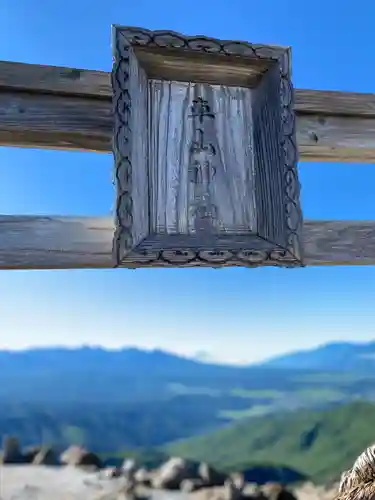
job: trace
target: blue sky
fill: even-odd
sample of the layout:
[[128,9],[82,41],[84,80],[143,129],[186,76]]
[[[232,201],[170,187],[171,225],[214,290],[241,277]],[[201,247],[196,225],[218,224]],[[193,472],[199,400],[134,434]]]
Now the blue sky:
[[[360,341],[374,338],[375,267],[309,268],[298,270],[265,269],[185,270],[115,270],[0,272],[0,347],[19,348],[30,345],[91,343],[109,346],[134,345],[148,348],[157,346],[189,355],[202,350],[221,361],[248,362],[281,352],[307,347],[335,339]],[[368,63],[373,61],[375,5],[372,1],[340,2],[336,0],[305,2],[298,0],[225,0],[183,2],[139,0],[133,2],[86,0],[2,0],[0,6],[0,59],[111,71],[111,23],[141,26],[153,29],[170,29],[187,33],[292,46],[295,87],[366,92],[375,92],[375,66]],[[0,148],[0,212],[4,214],[109,215],[113,206],[112,155]],[[375,219],[375,167],[364,165],[300,164],[304,218],[347,219]]]

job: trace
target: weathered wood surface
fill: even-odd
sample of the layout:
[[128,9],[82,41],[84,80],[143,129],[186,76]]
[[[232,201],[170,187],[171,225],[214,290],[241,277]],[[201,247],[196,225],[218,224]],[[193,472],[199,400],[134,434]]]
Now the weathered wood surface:
[[112,254],[113,221],[109,218],[42,217],[24,216],[0,216],[0,269],[59,269],[82,268],[103,268],[113,267]]
[[[290,50],[201,37],[192,37],[173,32],[155,32],[141,28],[116,26],[113,30],[114,147],[117,195],[115,252],[118,265],[137,267],[187,266],[191,267],[275,265],[282,266],[301,266],[300,232],[302,219],[300,211],[294,112],[290,78]],[[128,52],[129,44],[134,50]]]
[[[20,90],[39,93],[75,95],[85,97],[99,98],[109,101],[112,95],[110,72],[40,65],[4,61],[0,61],[0,91],[7,90],[13,91]],[[375,118],[375,94],[332,91],[322,91],[302,89],[296,89],[295,101],[295,109],[298,114],[339,115]]]
[[[2,145],[104,152],[111,152],[112,136],[112,114],[110,74],[105,72],[7,62],[0,62],[0,141]],[[305,90],[296,90],[297,138],[301,161],[326,161],[375,163],[375,94]]]
[[108,101],[111,96],[111,86],[110,73],[102,71],[83,70],[72,68],[41,65],[28,64],[17,62],[0,61],[0,91],[24,91],[38,93],[74,95],[84,97],[102,98]]
[[112,110],[109,102],[95,99],[86,99],[81,97],[57,96],[38,94],[0,92],[0,144],[11,146],[40,147],[67,150],[80,150],[108,152],[111,148]]
[[[61,269],[84,268],[113,268],[112,252],[113,222],[111,218],[42,217],[31,216],[0,216],[0,269]],[[310,266],[363,265],[375,265],[375,223],[355,221],[306,221],[304,227],[305,263]]]
[[[210,86],[200,85],[194,86],[188,83],[155,81],[150,84],[150,120],[159,125],[150,131],[151,137],[149,150],[150,174],[150,185],[153,192],[151,208],[151,226],[154,232],[161,233],[186,234],[194,230],[207,236],[204,230],[200,231],[200,226],[214,226],[210,229],[224,230],[233,234],[249,228],[253,231],[257,229],[257,210],[261,210],[261,206],[256,207],[254,177],[245,173],[253,171],[254,166],[252,133],[247,133],[253,126],[251,99],[252,90],[234,87]],[[206,116],[202,112],[202,123],[193,119],[193,115],[201,110],[192,104],[199,96],[206,100],[210,115]],[[199,215],[199,207],[211,214],[205,221]],[[224,121],[217,122],[218,115],[227,117]],[[281,203],[276,217],[282,212],[283,207]],[[197,132],[198,125],[202,132],[199,136]],[[190,154],[194,144],[194,155]],[[190,162],[189,169],[183,167]]]

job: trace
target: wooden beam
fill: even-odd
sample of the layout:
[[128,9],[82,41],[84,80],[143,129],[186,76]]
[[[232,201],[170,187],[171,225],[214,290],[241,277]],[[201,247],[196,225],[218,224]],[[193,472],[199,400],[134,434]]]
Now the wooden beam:
[[[28,64],[16,62],[0,61],[0,90],[37,92],[59,95],[63,94],[74,95],[89,98],[101,98],[105,100],[110,100],[112,95],[110,73],[102,71],[88,70],[51,66]],[[375,118],[375,94],[332,91],[302,90],[296,89],[296,111],[300,114],[342,115]]]
[[[7,62],[0,62],[0,144],[8,146],[32,147],[103,152],[111,152],[112,118],[110,74],[105,72]],[[375,163],[375,94],[363,94],[343,92],[304,90],[296,90],[297,137],[301,161],[325,161]]]
[[[113,268],[112,251],[113,222],[111,218],[44,217],[24,216],[0,216],[0,269],[61,269],[84,268]],[[366,265],[375,265],[375,222],[321,221],[306,221],[304,228],[305,262],[309,266]]]
[[0,144],[7,146],[19,146],[23,147],[106,152],[111,151],[112,119],[111,102],[95,99],[58,95],[32,94],[21,92],[0,92]]
[[0,269],[63,269],[86,268],[108,268],[113,267],[112,260],[113,221],[109,218],[44,217],[24,216],[0,216]]
[[102,71],[83,70],[71,68],[29,64],[16,62],[0,61],[0,90],[9,91],[24,91],[36,93],[43,93],[59,95],[63,94],[74,95],[89,98],[103,98],[107,101],[111,99],[111,88],[110,73]]

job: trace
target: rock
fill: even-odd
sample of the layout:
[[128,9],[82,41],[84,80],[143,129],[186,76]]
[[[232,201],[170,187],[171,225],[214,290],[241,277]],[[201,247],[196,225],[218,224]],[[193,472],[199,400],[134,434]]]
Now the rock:
[[118,497],[120,498],[124,498],[124,500],[137,500],[137,497],[135,489],[135,484],[133,480],[130,480],[124,477],[124,481],[121,485],[121,491],[122,497]]
[[133,474],[136,470],[137,468],[136,463],[134,459],[125,459],[123,463],[121,469],[126,473]]
[[260,486],[255,483],[246,483],[244,488],[243,491],[246,495],[246,497],[250,497],[254,500],[268,500],[268,498],[264,493],[261,486]]
[[217,486],[223,486],[226,479],[227,479],[227,475],[216,470],[212,467],[206,463],[201,463],[198,468],[198,474],[206,486],[212,487]]
[[179,489],[182,481],[186,479],[198,479],[198,464],[178,457],[173,457],[163,464],[156,473],[152,481],[152,487],[159,489]]
[[[245,477],[243,473],[235,473],[230,475],[229,481],[231,481],[236,488],[242,491],[243,491],[244,488],[246,483]],[[229,482],[226,483],[229,484]]]
[[30,464],[33,463],[34,458],[35,458],[42,449],[42,446],[38,445],[39,446],[34,446],[28,447],[23,451],[23,455],[25,462]]
[[294,493],[284,487],[281,487],[281,488],[278,492],[274,497],[274,500],[297,500],[297,498],[294,494]]
[[180,485],[180,489],[182,492],[189,493],[196,491],[206,486],[205,482],[201,479],[199,478],[197,479],[186,479],[182,481]]
[[224,494],[225,500],[241,500],[243,497],[243,490],[246,483],[242,483],[238,482],[237,485],[235,481],[232,477],[226,479],[224,485]]
[[112,469],[112,473],[111,477],[114,478],[122,477],[124,475],[124,471],[122,467],[115,467]]
[[122,476],[123,476],[123,471],[121,467],[110,467],[112,468],[107,468],[102,471],[102,475],[107,478],[118,478]]
[[60,462],[67,465],[76,466],[87,466],[100,469],[103,468],[103,464],[100,458],[94,453],[89,451],[82,447],[73,445],[66,450],[60,457]]
[[2,464],[20,464],[25,463],[25,459],[22,453],[19,441],[17,437],[11,436],[6,436],[3,441],[3,445]]
[[262,487],[262,491],[265,496],[269,500],[298,500],[294,493],[282,485],[278,483],[268,483]]
[[[118,466],[110,467],[106,466],[105,468],[101,469],[98,473],[96,477],[100,479],[112,479],[123,478],[124,474],[122,468]],[[124,478],[124,483],[126,482],[126,478]]]
[[121,467],[122,471],[122,475],[126,478],[129,484],[133,484],[135,486],[136,482],[134,477],[136,472],[137,468],[135,460],[131,459],[125,459]]
[[50,447],[42,447],[32,460],[32,464],[37,465],[41,465],[56,466],[60,465],[60,462],[58,457],[54,450]]
[[144,468],[139,468],[134,474],[134,479],[136,483],[142,485],[146,486],[150,486],[152,481],[152,472]]

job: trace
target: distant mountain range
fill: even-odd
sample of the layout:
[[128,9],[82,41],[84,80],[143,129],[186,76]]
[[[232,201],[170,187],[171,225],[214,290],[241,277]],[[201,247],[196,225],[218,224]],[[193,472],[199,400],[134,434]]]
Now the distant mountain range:
[[[210,363],[180,356],[160,350],[147,351],[135,348],[108,350],[97,347],[82,347],[73,349],[60,347],[37,348],[20,351],[0,351],[1,382],[0,387],[0,435],[17,434],[28,445],[42,438],[61,445],[79,441],[98,451],[112,452],[128,447],[134,448],[159,446],[175,440],[201,435],[240,420],[289,413],[301,409],[309,411],[330,408],[357,401],[375,402],[375,343],[364,344],[336,343],[303,352],[292,353],[274,358],[259,365],[237,366]],[[199,353],[199,357],[207,359],[206,353]]]
[[339,342],[326,344],[310,350],[294,352],[284,355],[275,357],[259,365],[264,367],[275,368],[318,370],[323,371],[354,371],[364,373],[370,373],[374,372],[375,366],[375,341],[365,343],[353,343]]
[[93,347],[83,346],[78,348],[54,347],[32,348],[18,351],[0,350],[0,365],[3,370],[15,371],[52,369],[57,370],[65,370],[69,366],[69,370],[95,369],[116,371],[121,370],[131,374],[135,372],[140,373],[151,368],[158,373],[169,373],[194,368],[199,369],[202,363],[197,360],[187,358],[161,350],[144,350],[132,347],[113,350],[100,347]]
[[198,351],[194,358],[189,358],[159,349],[149,350],[144,350],[132,347],[113,350],[100,347],[90,347],[84,346],[76,348],[56,347],[35,348],[19,351],[0,350],[0,365],[3,371],[10,373],[19,373],[26,370],[35,370],[39,371],[44,369],[65,370],[67,366],[73,371],[85,369],[120,371],[129,374],[140,374],[145,370],[150,370],[159,375],[183,375],[188,373],[205,374],[215,373],[219,370],[223,374],[231,372],[243,373],[246,369],[257,370],[261,368],[276,369],[334,371],[372,371],[375,367],[375,341],[366,343],[358,343],[340,342],[330,343],[308,350],[292,352],[272,358],[260,363],[243,366],[216,364],[212,361],[208,352]]
[[[330,372],[324,383],[327,389],[333,384],[327,401],[345,400],[348,395],[373,400],[372,380],[375,376],[375,341],[367,344],[343,343],[332,343],[308,351],[298,352],[276,357],[258,365],[238,366],[219,364],[188,358],[160,350],[143,350],[136,348],[125,348],[117,350],[109,350],[99,347],[66,348],[62,347],[35,348],[22,351],[0,351],[0,366],[1,370],[0,399],[12,397],[15,401],[28,399],[31,391],[39,401],[68,401],[137,402],[168,400],[172,397],[200,397],[204,395],[212,397],[235,397],[243,402],[234,405],[237,409],[248,403],[242,394],[251,392],[252,403],[259,409],[271,405],[273,409],[283,407],[292,408],[307,404],[301,391],[309,389],[312,402],[311,389],[322,382],[322,372]],[[350,381],[354,386],[339,387],[339,379],[333,374],[347,371],[346,381]],[[357,382],[360,377],[369,379],[369,383],[359,387]],[[234,409],[227,400],[223,408]]]

